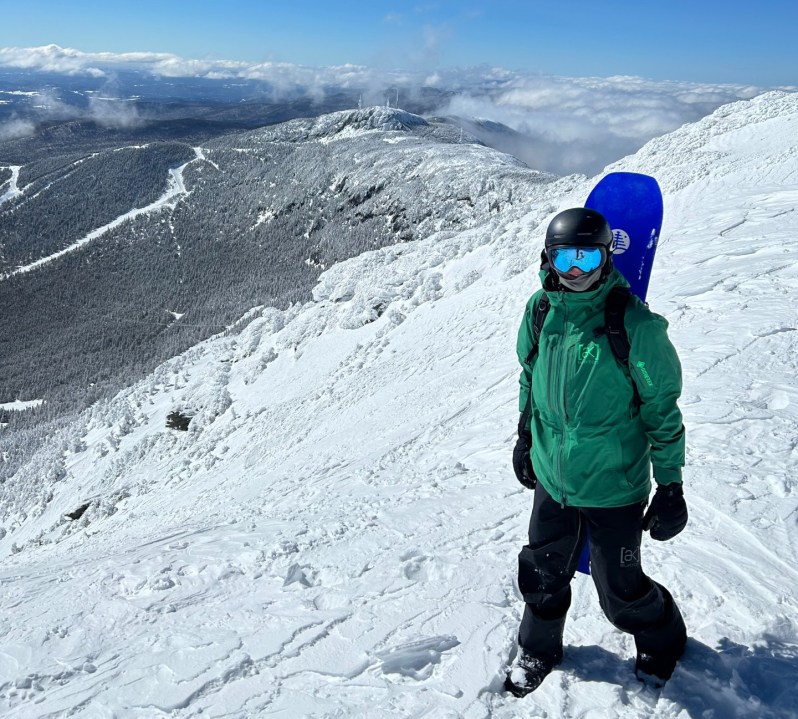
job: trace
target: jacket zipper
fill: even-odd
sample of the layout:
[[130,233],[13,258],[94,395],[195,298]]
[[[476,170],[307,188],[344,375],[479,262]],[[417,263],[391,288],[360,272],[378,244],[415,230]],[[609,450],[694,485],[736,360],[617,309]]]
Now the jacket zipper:
[[[549,404],[556,410],[556,405],[559,400],[558,374],[560,351],[560,343],[558,342],[552,347],[550,342],[550,350],[548,358],[547,377]],[[555,480],[559,483],[562,489],[563,483],[562,478],[561,459],[563,438],[560,432],[556,454],[554,458]]]

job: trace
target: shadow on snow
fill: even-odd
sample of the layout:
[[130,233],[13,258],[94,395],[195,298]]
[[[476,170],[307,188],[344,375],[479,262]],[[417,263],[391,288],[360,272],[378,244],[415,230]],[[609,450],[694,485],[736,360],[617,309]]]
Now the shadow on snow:
[[[685,652],[672,678],[662,691],[662,697],[677,704],[693,719],[703,719],[708,716],[733,719],[756,716],[761,719],[798,719],[798,645],[785,642],[767,634],[754,648],[734,643],[725,637],[715,650],[693,638],[689,639]],[[616,655],[598,646],[568,647],[562,668],[582,680],[615,684],[631,689],[632,661],[619,663]]]

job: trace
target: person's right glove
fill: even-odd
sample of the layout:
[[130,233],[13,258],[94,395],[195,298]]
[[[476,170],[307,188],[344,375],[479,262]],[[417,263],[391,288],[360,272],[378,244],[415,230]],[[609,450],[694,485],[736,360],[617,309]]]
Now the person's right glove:
[[530,454],[532,440],[530,431],[524,431],[519,436],[513,452],[513,467],[518,480],[524,487],[535,490],[537,479],[533,467]]
[[649,507],[643,518],[643,531],[649,530],[652,538],[659,541],[665,541],[671,539],[682,531],[688,522],[688,513],[683,494],[683,488],[679,482],[666,485],[658,485],[656,491]]

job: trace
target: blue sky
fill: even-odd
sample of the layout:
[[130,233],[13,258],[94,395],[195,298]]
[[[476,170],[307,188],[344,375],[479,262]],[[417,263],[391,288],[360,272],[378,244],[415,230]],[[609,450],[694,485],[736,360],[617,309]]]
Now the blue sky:
[[516,0],[449,2],[348,2],[344,0],[259,2],[255,0],[142,0],[116,5],[104,0],[31,0],[24,2],[0,2],[0,47],[28,47],[53,43],[90,52],[158,51],[175,53],[184,57],[224,59],[258,62],[270,60],[309,65],[358,64],[380,67],[426,70],[487,64],[520,71],[571,76],[635,75],[658,80],[753,84],[763,87],[798,84],[798,4],[787,0],[760,0],[754,4],[736,0],[594,1],[524,2]]

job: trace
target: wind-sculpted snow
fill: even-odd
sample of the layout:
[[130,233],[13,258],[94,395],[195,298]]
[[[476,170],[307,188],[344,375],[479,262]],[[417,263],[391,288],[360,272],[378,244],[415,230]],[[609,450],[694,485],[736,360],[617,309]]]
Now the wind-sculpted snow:
[[[533,496],[514,480],[510,462],[517,408],[515,333],[527,298],[538,284],[535,267],[545,224],[555,210],[583,201],[593,183],[574,178],[541,186],[530,206],[504,205],[480,224],[373,250],[326,269],[307,304],[252,312],[238,331],[217,336],[164,364],[146,379],[84,413],[2,487],[0,587],[0,716],[241,717],[292,716],[447,717],[795,718],[798,659],[798,492],[794,476],[798,356],[798,257],[795,243],[798,159],[792,152],[798,100],[774,94],[718,113],[617,166],[656,173],[666,191],[666,225],[650,292],[651,307],[667,317],[684,365],[684,409],[688,443],[685,489],[692,519],[683,533],[667,544],[644,539],[645,570],[674,591],[692,636],[673,678],[660,693],[642,689],[632,674],[633,641],[604,621],[589,578],[576,577],[563,663],[534,694],[520,702],[499,692],[504,670],[512,653],[522,604],[513,578]],[[194,417],[186,432],[165,429],[166,416],[175,409]],[[717,161],[693,175],[712,152]]]

